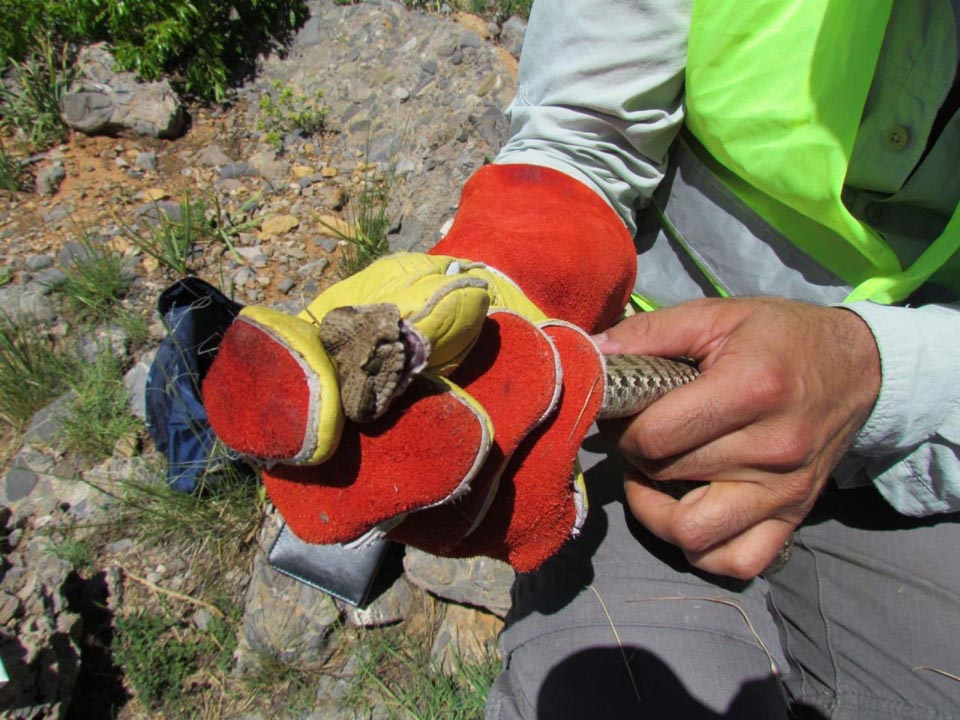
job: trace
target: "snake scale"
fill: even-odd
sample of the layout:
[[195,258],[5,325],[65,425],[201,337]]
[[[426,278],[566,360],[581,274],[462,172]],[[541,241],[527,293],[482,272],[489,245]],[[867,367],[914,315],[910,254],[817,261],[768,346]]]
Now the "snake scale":
[[[369,422],[385,412],[391,401],[403,391],[415,375],[425,366],[427,351],[419,337],[401,318],[395,305],[386,303],[336,308],[325,315],[319,324],[321,341],[334,363],[340,387],[342,405],[346,416],[356,422]],[[641,355],[604,355],[604,397],[597,420],[635,416],[665,394],[695,379],[699,373],[695,365],[683,360]],[[678,498],[702,483],[684,481],[662,483],[664,491]],[[790,557],[793,543],[791,538],[763,573],[770,574],[782,568]]]

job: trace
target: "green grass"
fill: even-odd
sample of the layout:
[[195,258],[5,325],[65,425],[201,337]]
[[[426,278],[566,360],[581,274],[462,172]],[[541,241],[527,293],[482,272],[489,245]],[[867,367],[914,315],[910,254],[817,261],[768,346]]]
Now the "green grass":
[[483,717],[487,693],[500,669],[500,662],[492,650],[480,660],[459,659],[453,672],[446,673],[429,658],[430,643],[421,638],[407,636],[401,627],[366,631],[361,634],[357,649],[359,664],[348,701],[362,706],[365,693],[372,688],[386,704],[390,717],[405,720],[475,720]]
[[51,338],[30,322],[15,322],[6,315],[0,314],[0,419],[16,429],[22,429],[35,413],[67,389],[76,364],[70,356],[58,349]]
[[58,540],[51,540],[49,548],[51,553],[59,559],[67,562],[74,571],[80,572],[93,567],[96,559],[94,548],[87,541],[70,537],[65,537]]
[[7,133],[19,129],[31,145],[37,148],[45,148],[63,141],[67,135],[67,128],[60,111],[60,102],[69,87],[74,74],[71,53],[66,45],[57,41],[47,32],[37,38],[34,48],[23,61],[13,62],[13,76],[16,81],[12,90],[0,84],[0,125]]
[[142,422],[131,413],[123,377],[124,369],[117,358],[108,349],[99,353],[94,362],[81,364],[76,378],[71,383],[75,396],[69,410],[60,421],[67,448],[96,461],[109,457],[120,440],[134,441],[143,429]]
[[0,141],[0,190],[4,190],[13,192],[17,192],[24,189],[24,172],[21,163],[15,158],[7,154],[2,141]]
[[57,285],[57,290],[64,299],[68,313],[75,319],[82,321],[105,321],[117,315],[120,302],[126,294],[130,285],[130,275],[121,256],[102,243],[95,241],[86,235],[79,241],[82,250],[70,264],[62,268],[65,278]]
[[203,247],[222,242],[225,251],[230,251],[238,262],[243,262],[234,245],[234,240],[239,234],[256,226],[256,221],[239,221],[226,212],[214,194],[211,201],[204,199],[193,200],[188,194],[179,204],[179,218],[173,219],[161,211],[158,215],[158,222],[154,226],[143,228],[117,218],[124,237],[143,253],[154,259],[164,268],[178,277],[186,276],[200,267],[203,256]]
[[351,232],[344,232],[340,227],[324,224],[333,233],[344,242],[343,251],[338,267],[338,272],[343,279],[358,272],[390,251],[387,233],[391,224],[387,211],[389,196],[388,181],[365,178],[356,202],[356,209],[352,217]]
[[203,638],[181,632],[176,622],[165,613],[152,612],[141,609],[132,613],[118,616],[114,623],[116,632],[113,648],[113,656],[138,698],[148,709],[157,710],[164,707],[176,710],[189,701],[183,695],[184,681],[197,669],[200,655],[207,649]]

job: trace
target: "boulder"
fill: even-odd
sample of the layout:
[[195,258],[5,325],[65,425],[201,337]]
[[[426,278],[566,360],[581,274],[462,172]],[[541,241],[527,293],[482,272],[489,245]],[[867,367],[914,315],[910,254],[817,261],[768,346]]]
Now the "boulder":
[[152,82],[140,82],[134,73],[116,71],[114,59],[106,45],[101,43],[83,48],[79,54],[77,64],[79,71],[78,78],[61,100],[61,108],[65,122],[72,128],[88,135],[142,135],[161,138],[175,138],[182,134],[186,126],[184,109],[180,99],[166,79]]

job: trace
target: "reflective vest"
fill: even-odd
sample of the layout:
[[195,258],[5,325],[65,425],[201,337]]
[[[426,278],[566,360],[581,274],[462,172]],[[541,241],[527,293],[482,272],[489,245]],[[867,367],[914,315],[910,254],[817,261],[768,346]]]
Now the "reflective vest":
[[[942,233],[910,266],[903,267],[887,241],[848,211],[840,197],[891,11],[892,0],[757,0],[748,4],[734,0],[694,0],[686,76],[687,129],[694,139],[687,145],[747,207],[847,286],[846,301],[901,302],[939,271],[960,246],[960,212],[955,211]],[[960,293],[960,278],[940,273],[934,280]]]

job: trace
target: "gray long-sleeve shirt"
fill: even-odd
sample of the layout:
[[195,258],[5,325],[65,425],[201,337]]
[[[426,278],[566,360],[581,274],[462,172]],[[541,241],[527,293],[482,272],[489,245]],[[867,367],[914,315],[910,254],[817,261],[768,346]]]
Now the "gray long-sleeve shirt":
[[[647,203],[663,177],[669,150],[683,122],[683,84],[690,11],[689,0],[610,0],[602,2],[553,1],[535,4],[524,46],[517,96],[509,108],[512,136],[497,158],[498,163],[530,163],[552,167],[585,183],[605,198],[631,228],[636,228],[634,209]],[[928,143],[937,115],[956,77],[958,37],[957,0],[896,0],[851,161],[844,198],[850,212],[870,224],[886,238],[906,266],[945,226],[960,198],[960,114],[940,123],[939,140]],[[847,305],[869,324],[880,350],[883,376],[878,402],[835,475],[841,487],[869,478],[900,513],[923,515],[960,509],[960,305],[950,296],[944,302],[913,307],[894,307],[862,302]],[[646,273],[642,293],[656,295],[658,282],[676,287],[676,277]],[[716,280],[725,283],[723,272],[737,273],[736,265],[722,270]]]

